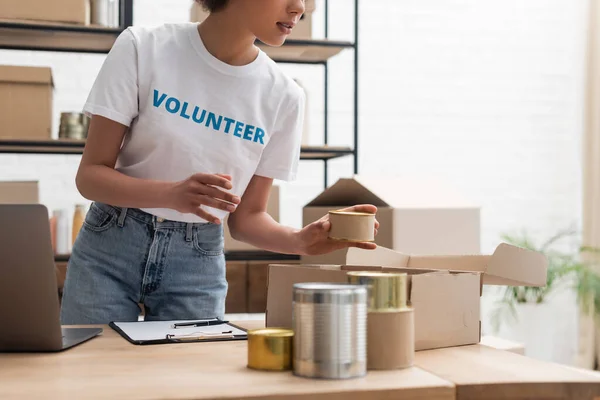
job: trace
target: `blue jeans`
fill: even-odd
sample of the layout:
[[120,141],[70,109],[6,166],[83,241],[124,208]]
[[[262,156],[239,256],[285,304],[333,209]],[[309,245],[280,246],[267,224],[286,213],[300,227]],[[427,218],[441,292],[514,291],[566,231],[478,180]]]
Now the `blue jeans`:
[[136,321],[140,313],[139,303],[144,305],[145,320],[179,320],[224,317],[227,288],[222,225],[206,223],[188,223],[164,220],[137,209],[120,208],[100,203],[92,203],[74,245],[68,265],[61,307],[61,321],[62,325],[85,324],[106,324],[112,321]]

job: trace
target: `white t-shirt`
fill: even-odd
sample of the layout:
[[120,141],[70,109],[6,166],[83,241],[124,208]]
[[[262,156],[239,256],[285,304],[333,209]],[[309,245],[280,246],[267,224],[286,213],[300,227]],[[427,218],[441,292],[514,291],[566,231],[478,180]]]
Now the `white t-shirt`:
[[[295,179],[299,159],[305,102],[305,95],[301,88],[289,77],[262,50],[254,61],[244,66],[232,66],[217,59],[206,50],[197,29],[197,23],[182,23],[150,28],[130,27],[119,36],[104,63],[84,107],[86,115],[96,114],[129,126],[115,169],[131,177],[171,181],[183,180],[196,173],[218,173],[231,175],[233,188],[230,192],[241,197],[253,175],[288,181]],[[184,214],[172,209],[153,208],[143,210],[164,219],[188,222],[206,222],[193,214]],[[228,212],[203,206],[208,211],[222,219]]]

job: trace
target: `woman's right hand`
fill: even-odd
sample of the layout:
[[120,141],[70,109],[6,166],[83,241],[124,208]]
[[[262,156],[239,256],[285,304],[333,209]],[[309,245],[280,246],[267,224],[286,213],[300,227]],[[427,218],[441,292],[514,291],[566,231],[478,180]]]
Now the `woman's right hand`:
[[230,190],[232,187],[230,175],[197,173],[182,181],[177,182],[170,187],[167,194],[167,199],[169,207],[183,213],[192,213],[210,222],[220,224],[220,219],[204,210],[201,206],[206,206],[231,212],[235,210],[240,201],[240,198],[222,189]]

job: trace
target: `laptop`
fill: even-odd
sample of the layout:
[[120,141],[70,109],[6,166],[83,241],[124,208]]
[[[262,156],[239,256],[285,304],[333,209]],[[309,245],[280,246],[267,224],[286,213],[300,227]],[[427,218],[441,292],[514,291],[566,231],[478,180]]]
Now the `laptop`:
[[0,204],[0,352],[55,352],[65,350],[89,340],[103,332],[102,328],[62,328],[60,322],[60,308],[53,250],[51,242],[49,216],[47,208],[40,204]]

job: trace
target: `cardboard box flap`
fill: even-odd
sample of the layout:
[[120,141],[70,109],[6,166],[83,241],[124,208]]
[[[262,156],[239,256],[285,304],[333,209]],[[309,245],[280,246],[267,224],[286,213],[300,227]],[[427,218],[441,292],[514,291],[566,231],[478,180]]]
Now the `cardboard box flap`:
[[326,189],[320,194],[305,206],[330,206],[334,207],[339,206],[360,204],[364,203],[374,205],[378,207],[390,206],[384,200],[364,186],[355,179],[341,178],[334,184]]
[[410,256],[378,245],[376,249],[370,250],[366,250],[353,247],[349,248],[346,255],[346,264],[356,266],[369,266],[378,265],[388,267],[396,267],[403,268],[408,266]]
[[482,284],[493,285],[524,286],[545,286],[547,277],[547,260],[543,254],[504,243],[501,243],[490,257],[490,255],[413,256],[404,254],[379,246],[374,250],[365,250],[351,247],[346,254],[346,263],[350,265],[378,265],[392,267],[400,267],[416,269],[431,269],[482,273]]
[[16,66],[0,65],[0,82],[28,83],[33,84],[49,84],[53,86],[53,82],[51,68],[47,67],[30,67]]
[[547,284],[547,274],[548,262],[545,256],[541,253],[502,243],[496,249],[490,260],[484,275],[483,283],[493,285],[524,286],[537,286],[542,287]]

